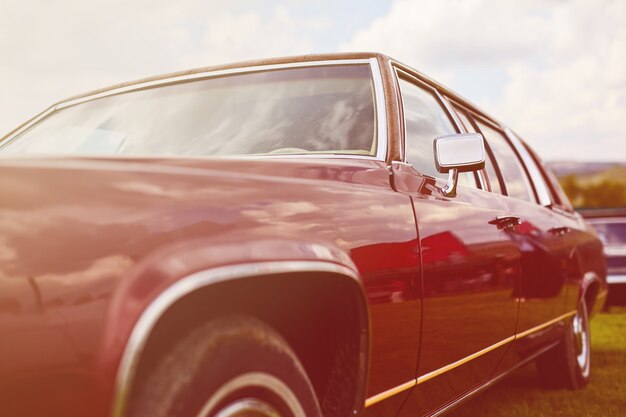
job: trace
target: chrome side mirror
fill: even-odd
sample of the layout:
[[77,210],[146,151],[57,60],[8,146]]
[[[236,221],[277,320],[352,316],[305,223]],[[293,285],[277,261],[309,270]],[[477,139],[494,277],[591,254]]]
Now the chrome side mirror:
[[483,136],[479,133],[466,133],[464,134],[456,134],[437,137],[434,141],[434,152],[436,168],[439,172],[448,173],[448,182],[442,190],[445,196],[455,197],[458,180],[458,176],[459,172],[465,172],[476,171],[484,168],[485,162],[485,148]]

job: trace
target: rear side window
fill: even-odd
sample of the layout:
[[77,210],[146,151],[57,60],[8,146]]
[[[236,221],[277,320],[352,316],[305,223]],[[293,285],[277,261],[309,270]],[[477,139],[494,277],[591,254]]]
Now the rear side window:
[[512,148],[504,136],[502,132],[479,120],[476,120],[479,128],[490,148],[497,162],[508,195],[512,197],[529,201],[533,201],[534,197],[532,187],[520,161]]
[[435,167],[433,141],[438,136],[458,133],[440,103],[431,91],[415,84],[400,78],[399,83],[402,96],[405,128],[405,147],[406,161],[412,164],[417,171],[426,175],[439,178],[445,178],[444,174],[438,172]]
[[539,167],[537,165],[520,139],[512,131],[508,130],[507,133],[510,139],[516,146],[516,148],[524,162],[529,174],[532,179],[539,203],[544,206],[548,206],[552,203],[548,187],[544,180]]
[[571,203],[560,185],[554,173],[546,166],[532,149],[525,144],[523,144],[525,148],[535,162],[538,168],[539,168],[548,187],[554,204],[560,208],[569,212],[573,212],[573,208]]

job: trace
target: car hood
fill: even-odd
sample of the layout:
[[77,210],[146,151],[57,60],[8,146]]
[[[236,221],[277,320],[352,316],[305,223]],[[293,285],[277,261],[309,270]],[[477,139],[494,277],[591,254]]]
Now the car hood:
[[[373,183],[369,171],[383,162],[344,159],[248,158],[183,159],[167,158],[43,158],[0,158],[0,284],[29,278],[39,282],[57,280],[71,282],[77,279],[72,273],[80,271],[83,279],[106,280],[118,277],[154,248],[198,235],[217,235],[233,228],[272,214],[257,210],[259,201],[272,201],[272,193],[281,192],[277,185],[334,182]],[[290,206],[292,210],[305,210],[306,201]],[[374,181],[386,182],[385,173],[378,168],[379,176]]]

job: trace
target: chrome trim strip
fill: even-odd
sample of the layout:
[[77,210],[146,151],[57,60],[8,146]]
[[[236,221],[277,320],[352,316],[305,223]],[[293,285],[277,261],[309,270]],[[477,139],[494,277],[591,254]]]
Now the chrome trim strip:
[[401,392],[414,387],[444,373],[449,371],[500,347],[516,339],[514,335],[505,339],[457,361],[436,370],[420,376],[416,379],[407,382],[398,386],[392,388],[368,398],[365,403],[365,407],[375,404]]
[[537,165],[526,149],[517,135],[509,128],[505,127],[504,132],[522,160],[522,162],[526,167],[532,183],[537,194],[539,201],[538,203],[543,206],[548,206],[552,204],[551,198],[547,186]]
[[341,274],[358,279],[357,273],[351,269],[344,266],[326,261],[275,261],[226,266],[202,271],[189,275],[177,281],[160,294],[143,312],[134,326],[123,353],[118,369],[116,379],[112,417],[123,417],[132,381],[139,359],[149,335],[161,316],[177,301],[191,293],[206,286],[228,280],[246,278],[271,274],[279,274],[293,272],[329,272]]
[[457,133],[476,133],[474,132],[466,132],[460,119],[458,115],[447,98],[444,97],[439,91],[440,90],[435,89],[435,94],[442,105],[451,118],[457,130]]
[[516,336],[511,336],[479,351],[475,353],[450,364],[436,370],[423,375],[417,378],[417,384],[423,383],[433,378],[456,368],[470,361],[486,354],[506,344],[515,340]]
[[551,325],[570,317],[575,315],[577,311],[573,310],[560,316],[554,319],[519,333],[516,334],[516,339],[519,339],[536,332],[541,330]]
[[25,123],[22,127],[18,128],[11,133],[11,132],[4,137],[0,138],[0,149],[12,142],[15,137],[21,133],[28,129],[33,125],[41,120],[46,117],[57,109],[57,105],[52,105],[41,113]]
[[377,151],[376,153],[377,159],[386,161],[388,144],[388,135],[385,98],[384,94],[383,81],[379,65],[376,58],[372,58],[369,60],[371,69],[375,93],[375,97],[377,128]]
[[382,392],[366,399],[365,403],[365,407],[368,407],[390,397],[412,388],[417,385],[416,380],[412,380],[405,383]]
[[607,283],[610,284],[626,284],[626,275],[608,275],[607,278]]
[[[367,160],[384,162],[384,159],[378,158],[377,156],[367,155],[351,154],[329,153],[312,153],[300,154],[294,153],[292,154],[268,154],[223,156],[223,158],[258,159],[332,159],[350,159]],[[220,155],[220,157],[206,157],[208,158],[222,158]],[[179,156],[179,157],[173,156],[176,158],[183,158]]]
[[468,362],[486,354],[506,344],[543,329],[553,324],[576,314],[576,310],[573,310],[543,324],[536,326],[521,333],[509,337],[457,361],[438,369],[420,376],[416,379],[407,382],[382,392],[366,399],[365,407],[371,406],[392,396],[426,382],[429,380],[454,369]]
[[157,86],[165,84],[173,84],[181,82],[211,78],[219,76],[227,75],[248,73],[289,68],[340,65],[369,64],[369,59],[346,59],[344,60],[334,60],[286,63],[234,68],[223,70],[217,70],[197,73],[150,81],[116,88],[89,96],[62,102],[57,105],[59,109],[100,98],[125,92]]
[[496,383],[514,371],[527,364],[542,354],[556,346],[560,342],[554,342],[523,360],[508,370],[493,378],[472,390],[464,394],[460,397],[431,414],[427,417],[434,417],[442,415],[454,408],[467,399],[470,398]]

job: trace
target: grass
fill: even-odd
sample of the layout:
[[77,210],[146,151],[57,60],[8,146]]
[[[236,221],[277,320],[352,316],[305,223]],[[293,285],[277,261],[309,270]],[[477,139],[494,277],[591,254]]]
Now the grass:
[[592,369],[591,380],[588,386],[579,391],[541,389],[537,376],[534,363],[528,365],[518,370],[493,387],[487,390],[448,415],[452,417],[498,417],[502,416],[513,417],[529,416],[538,417],[573,416],[600,416],[605,417],[626,416],[626,308],[612,307],[611,312],[597,315],[591,322],[592,352]]

